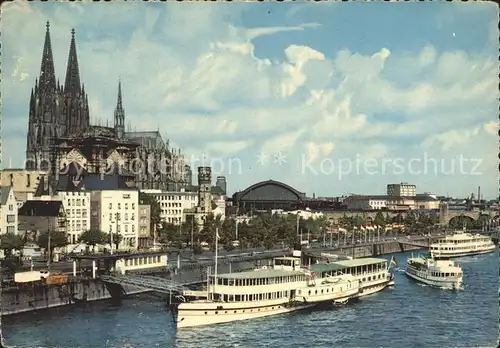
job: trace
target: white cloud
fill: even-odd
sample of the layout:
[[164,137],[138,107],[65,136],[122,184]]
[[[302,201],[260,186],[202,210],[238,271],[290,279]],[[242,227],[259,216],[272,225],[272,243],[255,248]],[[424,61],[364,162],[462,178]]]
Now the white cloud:
[[[63,80],[68,52],[71,26],[75,26],[82,79],[88,92],[93,122],[111,120],[116,99],[117,81],[121,75],[127,120],[138,130],[159,128],[182,148],[198,155],[206,151],[215,156],[234,156],[243,153],[252,158],[259,151],[297,153],[305,152],[316,160],[326,156],[351,157],[358,153],[364,158],[377,158],[433,149],[444,156],[466,145],[480,154],[479,141],[493,140],[498,125],[492,121],[497,115],[497,62],[462,51],[443,52],[429,44],[417,52],[403,52],[381,47],[365,54],[342,48],[331,57],[332,52],[295,39],[295,35],[318,29],[317,24],[250,28],[244,28],[241,19],[242,7],[201,4],[173,4],[168,7],[108,4],[59,6],[53,13],[40,11],[41,7],[19,3],[9,4],[2,20],[4,112],[4,149],[9,156],[20,157],[25,142],[23,132],[27,127],[29,93],[38,74],[46,19],[51,21],[52,44],[58,78]],[[279,32],[291,34],[280,52],[284,61],[258,53],[259,37],[272,35]],[[288,167],[280,173],[282,181],[301,182],[291,178],[298,174]],[[415,145],[405,145],[405,137],[416,137]],[[109,35],[97,29],[97,22],[105,25]],[[257,180],[253,175],[242,179],[248,184]]]

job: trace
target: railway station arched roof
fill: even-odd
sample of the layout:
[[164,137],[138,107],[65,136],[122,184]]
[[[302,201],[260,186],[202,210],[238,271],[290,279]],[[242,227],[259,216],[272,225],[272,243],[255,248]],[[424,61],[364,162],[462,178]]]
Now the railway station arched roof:
[[250,186],[244,190],[237,193],[236,197],[238,201],[300,201],[304,199],[305,195],[287,184],[278,181],[270,180],[263,181]]

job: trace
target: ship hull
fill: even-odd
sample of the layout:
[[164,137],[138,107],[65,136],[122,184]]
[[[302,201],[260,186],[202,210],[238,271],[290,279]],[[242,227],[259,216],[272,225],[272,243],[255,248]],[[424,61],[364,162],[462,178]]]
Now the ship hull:
[[433,254],[435,260],[443,260],[452,258],[456,258],[472,256],[485,254],[493,252],[497,249],[494,245],[492,248],[490,248],[483,250],[475,250],[466,252],[462,252],[448,253],[445,255],[441,254],[437,255],[438,254]]

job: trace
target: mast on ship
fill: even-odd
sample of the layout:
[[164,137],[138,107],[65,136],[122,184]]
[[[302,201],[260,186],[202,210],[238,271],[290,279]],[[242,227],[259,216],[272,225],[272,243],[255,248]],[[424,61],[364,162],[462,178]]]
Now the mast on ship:
[[214,274],[214,284],[212,297],[214,297],[217,283],[218,262],[218,243],[219,237],[218,228],[216,228],[216,232],[215,251],[215,262],[214,269],[215,267]]
[[2,327],[2,321],[3,303],[2,299],[3,297],[3,266],[1,260],[0,262],[0,348],[5,348],[5,344],[4,339]]

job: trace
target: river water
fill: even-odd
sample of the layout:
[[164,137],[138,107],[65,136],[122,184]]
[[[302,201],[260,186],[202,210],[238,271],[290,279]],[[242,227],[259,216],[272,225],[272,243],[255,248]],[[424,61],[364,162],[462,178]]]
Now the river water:
[[[3,321],[3,330],[8,346],[25,347],[78,347],[87,348],[118,347],[160,347],[164,348],[177,347],[189,348],[218,347],[270,347],[274,348],[285,347],[395,347],[496,347],[499,329],[499,251],[490,254],[456,259],[464,271],[464,290],[457,292],[446,291],[425,286],[408,279],[400,270],[396,272],[396,286],[365,298],[354,304],[338,309],[309,312],[300,312],[279,316],[191,329],[176,330],[170,314],[160,296],[149,294],[124,300],[119,306],[107,301],[84,305],[83,307],[63,308],[5,317]],[[404,265],[409,253],[394,254],[400,265]]]

